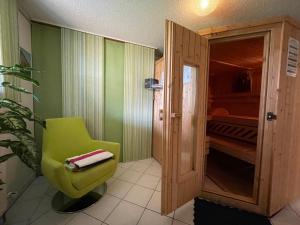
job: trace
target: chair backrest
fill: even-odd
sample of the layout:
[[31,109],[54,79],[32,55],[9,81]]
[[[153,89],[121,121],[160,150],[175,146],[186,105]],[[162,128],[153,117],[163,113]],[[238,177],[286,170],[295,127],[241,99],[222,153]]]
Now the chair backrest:
[[47,153],[51,157],[61,162],[62,162],[69,157],[85,153],[90,150],[86,148],[91,140],[90,136],[85,126],[84,121],[80,118],[59,118],[55,119],[46,119],[46,128],[43,133],[43,153]]

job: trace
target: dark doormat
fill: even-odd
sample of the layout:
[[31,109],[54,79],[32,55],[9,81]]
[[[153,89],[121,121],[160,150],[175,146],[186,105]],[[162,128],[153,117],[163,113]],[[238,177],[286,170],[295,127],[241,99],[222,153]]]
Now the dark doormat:
[[194,221],[195,225],[271,225],[271,224],[267,217],[247,212],[237,209],[219,205],[201,199],[195,198],[194,211]]

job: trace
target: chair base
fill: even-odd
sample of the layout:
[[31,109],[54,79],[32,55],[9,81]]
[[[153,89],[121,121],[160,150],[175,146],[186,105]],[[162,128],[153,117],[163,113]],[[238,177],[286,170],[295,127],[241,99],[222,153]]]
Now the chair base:
[[101,199],[101,198],[106,192],[107,188],[107,184],[103,183],[100,187],[98,187],[96,191],[92,191],[81,197],[82,198],[74,199],[70,198],[63,193],[59,191],[55,194],[52,200],[52,206],[53,210],[59,213],[73,213],[81,211],[91,206]]

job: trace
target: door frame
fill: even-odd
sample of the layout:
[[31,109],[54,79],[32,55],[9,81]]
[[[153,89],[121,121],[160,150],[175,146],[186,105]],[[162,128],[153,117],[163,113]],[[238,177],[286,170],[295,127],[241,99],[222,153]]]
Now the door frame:
[[[228,204],[230,206],[236,207],[257,213],[266,215],[270,215],[269,209],[270,203],[270,194],[272,154],[275,147],[273,143],[274,137],[275,137],[274,132],[276,129],[276,121],[270,122],[266,122],[265,113],[269,111],[277,114],[278,93],[277,89],[279,81],[279,70],[280,64],[279,58],[276,54],[276,50],[278,50],[281,37],[282,27],[280,23],[276,24],[266,24],[249,27],[243,27],[233,28],[219,32],[206,33],[205,35],[208,39],[209,43],[220,40],[225,39],[237,40],[237,38],[254,37],[257,35],[265,34],[264,54],[268,53],[264,57],[263,75],[265,79],[262,79],[262,84],[260,100],[261,104],[260,108],[259,127],[258,132],[260,133],[257,144],[261,151],[257,153],[256,165],[260,167],[256,169],[255,180],[255,185],[258,186],[258,192],[254,194],[257,198],[257,201],[248,201],[251,199],[241,197],[237,198],[237,195],[229,195],[225,196],[218,194],[208,192],[203,190],[200,197],[214,201]],[[209,67],[206,72],[209,73]],[[201,30],[199,34],[203,33]]]
[[[253,196],[249,198],[247,197],[236,194],[223,192],[223,191],[217,192],[213,192],[215,194],[236,199],[254,204],[257,204],[258,202],[259,183],[261,158],[264,129],[265,117],[266,113],[265,106],[265,102],[267,89],[268,69],[270,34],[269,32],[260,32],[262,33],[257,33],[242,35],[213,39],[209,40],[209,53],[210,51],[210,45],[214,43],[220,43],[250,39],[255,38],[259,38],[259,37],[264,39],[264,47],[263,56],[264,60],[262,64],[261,88],[260,95],[260,102],[258,122],[258,131],[256,149],[256,153],[255,172],[253,190]],[[203,192],[213,193],[209,190],[204,190],[204,182],[203,184]],[[207,72],[209,76],[210,67],[209,67]]]

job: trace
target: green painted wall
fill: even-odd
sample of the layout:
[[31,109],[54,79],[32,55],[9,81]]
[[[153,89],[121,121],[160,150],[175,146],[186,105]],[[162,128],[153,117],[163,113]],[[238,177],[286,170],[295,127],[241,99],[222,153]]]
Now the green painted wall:
[[[123,80],[124,72],[124,43],[116,41],[106,39],[105,42],[105,100],[104,133],[104,140],[110,141],[117,142],[121,144],[121,148],[122,150],[123,134],[123,104],[124,78]],[[122,162],[122,153],[120,159]]]
[[[43,119],[59,117],[62,117],[62,90],[61,55],[61,29],[57,27],[36,23],[32,23],[32,57],[33,67],[41,71],[41,73],[34,73],[34,77],[40,82],[40,88],[34,88],[34,92],[39,98],[41,102],[34,102],[34,111],[37,115]],[[35,125],[35,136],[38,148],[41,149],[42,141],[42,129],[39,125]]]

